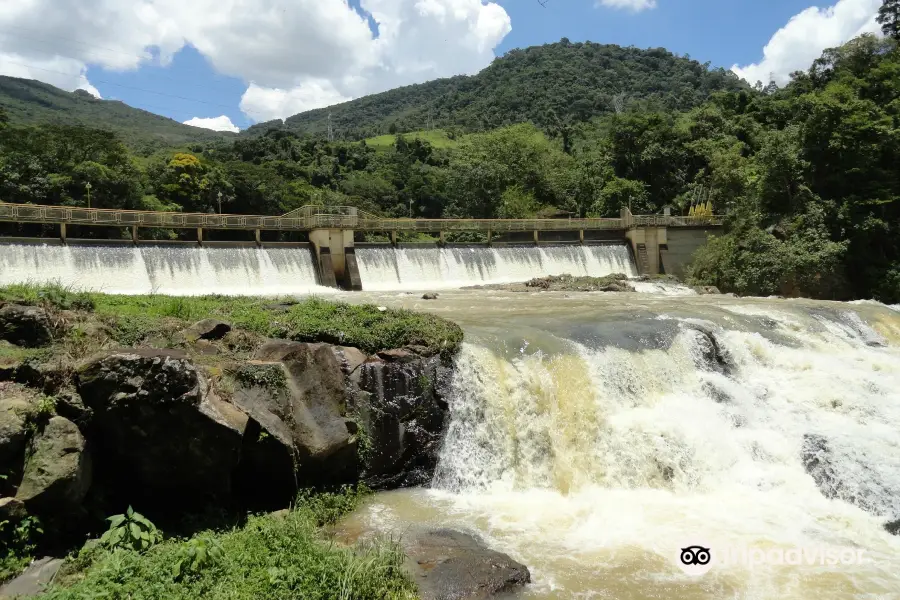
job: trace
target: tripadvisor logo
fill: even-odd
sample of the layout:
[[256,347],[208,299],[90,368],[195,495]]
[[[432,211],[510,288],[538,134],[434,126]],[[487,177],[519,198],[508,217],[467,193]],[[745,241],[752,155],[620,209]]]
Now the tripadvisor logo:
[[683,544],[678,547],[674,562],[686,574],[697,576],[705,574],[716,566],[742,566],[748,568],[783,565],[796,566],[817,566],[858,565],[865,562],[864,550],[858,548],[838,547],[822,545],[781,547],[768,547],[727,545],[716,545],[700,543]]

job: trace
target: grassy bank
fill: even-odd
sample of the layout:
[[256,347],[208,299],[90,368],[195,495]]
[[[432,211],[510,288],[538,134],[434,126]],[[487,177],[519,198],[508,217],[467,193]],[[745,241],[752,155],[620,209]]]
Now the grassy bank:
[[[158,295],[123,296],[78,292],[59,286],[14,285],[0,288],[0,301],[43,306],[57,310],[74,310],[90,312],[102,322],[112,340],[122,345],[131,346],[147,342],[155,338],[158,343],[175,342],[164,339],[191,322],[211,318],[227,321],[236,329],[257,336],[309,342],[321,341],[356,347],[370,353],[385,349],[417,345],[430,352],[453,353],[462,341],[462,331],[456,324],[436,316],[404,310],[381,310],[373,305],[354,305],[311,298],[302,300],[249,297],[206,296],[202,297],[177,297]],[[79,337],[85,333],[77,328],[69,332],[68,337]]]
[[302,497],[292,510],[271,515],[253,516],[240,526],[225,530],[206,531],[189,538],[167,539],[142,552],[124,548],[112,548],[97,541],[90,542],[79,552],[69,558],[57,577],[54,587],[41,597],[54,600],[79,600],[87,598],[127,598],[133,600],[218,599],[241,600],[273,599],[398,600],[416,598],[415,587],[401,569],[403,557],[396,544],[387,541],[351,548],[336,545],[323,534],[321,526],[329,524],[356,507],[362,494],[348,491],[341,494],[325,494]]

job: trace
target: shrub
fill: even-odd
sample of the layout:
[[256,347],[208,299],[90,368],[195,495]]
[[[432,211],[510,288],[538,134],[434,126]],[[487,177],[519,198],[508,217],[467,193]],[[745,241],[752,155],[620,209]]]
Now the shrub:
[[100,539],[101,544],[110,549],[126,549],[143,552],[162,540],[162,536],[155,526],[144,516],[136,512],[129,506],[125,514],[114,515],[108,518],[110,526]]

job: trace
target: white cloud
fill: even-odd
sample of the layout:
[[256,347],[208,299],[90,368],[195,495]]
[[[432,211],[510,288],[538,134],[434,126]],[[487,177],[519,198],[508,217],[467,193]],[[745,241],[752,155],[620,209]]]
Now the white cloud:
[[88,11],[84,0],[20,0],[0,3],[0,56],[14,55],[20,63],[46,69],[19,70],[19,76],[33,77],[71,90],[90,85],[84,75],[88,64],[115,70],[135,69],[146,63],[166,64],[185,43],[194,46],[218,72],[243,79],[249,86],[241,101],[242,110],[256,120],[277,118],[356,97],[438,77],[474,73],[488,65],[493,58],[493,50],[511,29],[510,18],[501,6],[489,0],[360,0],[362,8],[378,25],[378,36],[372,34],[366,17],[352,9],[344,0],[92,0]]
[[657,0],[599,0],[597,4],[617,9],[625,9],[637,12],[649,9],[654,9],[657,5]]
[[771,75],[779,85],[787,84],[791,72],[808,69],[814,60],[818,58],[825,49],[838,46],[863,33],[880,33],[880,28],[875,19],[882,0],[840,0],[833,6],[822,9],[811,7],[792,17],[786,25],[775,33],[763,50],[763,61],[742,67],[734,64],[732,71],[753,85],[758,81],[768,83]]
[[252,119],[256,121],[266,121],[279,119],[312,109],[336,104],[347,101],[353,98],[342,96],[328,80],[314,80],[287,90],[278,88],[264,88],[252,83],[242,97],[240,104],[241,110]]
[[205,118],[195,117],[183,123],[183,124],[217,131],[223,131],[237,133],[240,131],[239,127],[233,124],[229,117],[223,114],[222,116],[210,118]]

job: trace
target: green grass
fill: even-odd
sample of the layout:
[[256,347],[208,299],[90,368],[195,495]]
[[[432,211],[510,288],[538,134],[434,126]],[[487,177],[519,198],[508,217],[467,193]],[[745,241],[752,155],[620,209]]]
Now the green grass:
[[175,297],[159,295],[130,296],[77,292],[57,286],[15,285],[0,288],[0,300],[63,309],[79,308],[89,310],[105,324],[113,339],[125,346],[137,345],[150,339],[169,336],[190,322],[207,318],[217,318],[231,323],[234,328],[267,337],[309,342],[326,342],[357,347],[369,353],[412,345],[424,347],[433,353],[453,354],[463,339],[462,330],[454,323],[433,315],[405,310],[380,310],[374,305],[355,305],[310,298],[301,301],[291,300],[281,301],[271,298],[213,296],[195,297]]
[[[302,495],[294,509],[285,515],[252,516],[243,526],[224,531],[205,531],[188,540],[172,539],[160,543],[143,554],[129,550],[107,550],[92,542],[67,562],[57,579],[58,585],[41,597],[54,600],[79,600],[93,598],[144,600],[255,600],[259,599],[352,600],[396,600],[416,598],[415,587],[402,570],[403,556],[396,543],[381,541],[351,548],[338,545],[324,536],[320,527],[333,522],[356,507],[363,493],[346,490],[342,494]],[[173,567],[184,554],[186,548],[200,546],[221,548],[221,554],[185,576],[179,576]]]
[[[429,142],[434,148],[451,148],[456,147],[459,143],[458,139],[454,140],[449,138],[444,130],[440,129],[418,131],[404,134],[403,137],[408,141],[418,139]],[[388,134],[365,139],[366,145],[377,151],[387,151],[395,144],[396,134]]]

